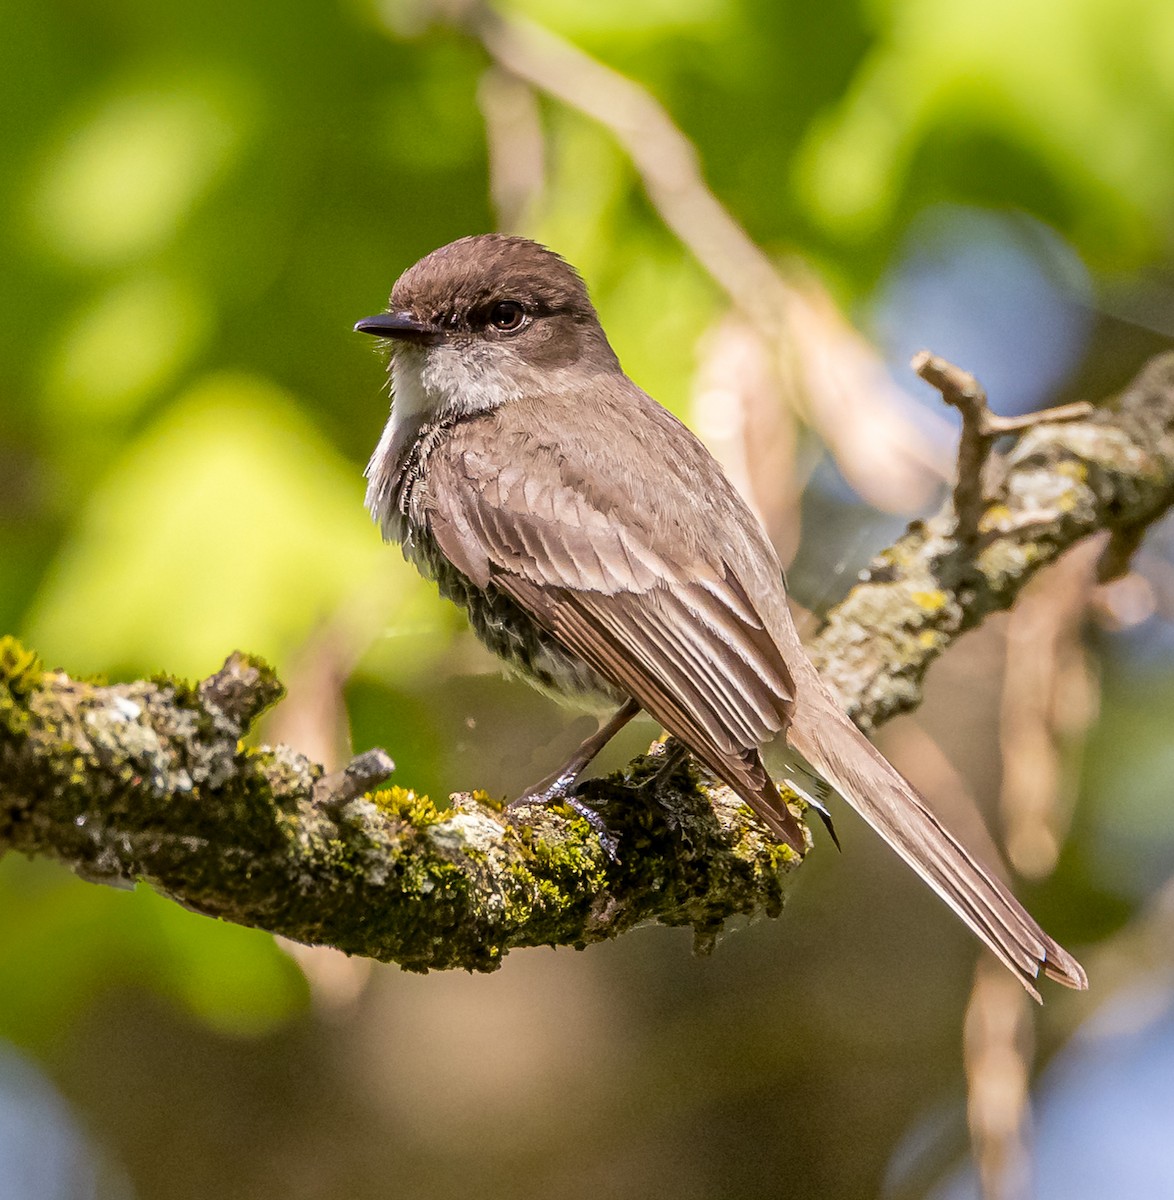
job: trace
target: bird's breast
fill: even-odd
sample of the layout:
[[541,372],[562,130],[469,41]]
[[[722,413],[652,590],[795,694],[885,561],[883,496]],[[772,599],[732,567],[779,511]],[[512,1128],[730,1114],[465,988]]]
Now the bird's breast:
[[389,531],[400,544],[406,559],[426,578],[435,581],[441,594],[464,610],[477,639],[511,669],[533,685],[557,697],[595,706],[620,704],[628,697],[566,648],[515,601],[491,581],[483,588],[452,564],[430,530],[426,503],[429,456],[447,431],[437,426],[424,430],[397,474]]

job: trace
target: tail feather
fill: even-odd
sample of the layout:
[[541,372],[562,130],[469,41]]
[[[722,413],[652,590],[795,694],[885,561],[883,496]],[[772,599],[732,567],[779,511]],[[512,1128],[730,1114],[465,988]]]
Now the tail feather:
[[861,734],[816,677],[802,691],[803,702],[796,706],[787,740],[946,903],[1008,967],[1037,1001],[1041,998],[1034,985],[1040,969],[1057,982],[1076,989],[1087,988],[1087,976],[1078,961],[1048,936],[1002,883],[972,857],[932,813],[915,790]]

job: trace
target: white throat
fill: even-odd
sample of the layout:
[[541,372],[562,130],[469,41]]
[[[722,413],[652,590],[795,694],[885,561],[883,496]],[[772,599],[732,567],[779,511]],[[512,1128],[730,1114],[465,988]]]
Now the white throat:
[[394,480],[401,460],[424,426],[454,416],[466,416],[493,409],[523,395],[522,381],[529,373],[506,347],[481,343],[455,344],[444,342],[431,346],[398,345],[390,363],[393,400],[390,416],[365,472],[369,482],[365,502],[374,519],[380,523],[385,537],[391,536]]
[[525,368],[507,348],[478,342],[459,344],[443,342],[429,347],[399,346],[393,357],[391,370],[393,401],[391,424],[394,429],[411,427],[413,432],[422,424],[452,416],[464,416],[498,407],[522,394],[520,378],[526,375]]

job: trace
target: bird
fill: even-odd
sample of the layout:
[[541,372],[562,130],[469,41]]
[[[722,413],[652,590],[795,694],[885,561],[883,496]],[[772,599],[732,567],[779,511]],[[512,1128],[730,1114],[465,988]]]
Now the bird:
[[1087,975],[1075,958],[1040,928],[1002,881],[973,857],[850,719],[806,655],[789,609],[783,569],[762,526],[698,437],[624,374],[579,273],[554,251],[518,235],[484,234],[461,238],[429,253],[399,275],[385,311],[353,325],[390,347],[391,412],[367,468],[366,506],[387,540],[466,613],[475,635],[511,668],[550,694],[616,707],[614,715],[551,777],[525,795],[530,800],[564,797],[597,751],[643,710],[749,806],[777,837],[803,854],[807,836],[769,773],[764,753],[802,761],[847,802],[1039,1000],[1038,973],[1074,989],[1087,988]]

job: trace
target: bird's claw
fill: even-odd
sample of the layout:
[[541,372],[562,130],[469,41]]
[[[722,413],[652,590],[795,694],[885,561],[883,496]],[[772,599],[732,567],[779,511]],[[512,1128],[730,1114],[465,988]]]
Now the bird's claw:
[[509,803],[505,809],[505,817],[512,821],[515,810],[535,805],[546,806],[564,804],[587,822],[597,837],[608,859],[614,864],[618,864],[618,838],[609,830],[600,813],[585,802],[571,794],[577,775],[562,775],[548,783],[544,782],[528,790]]

